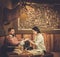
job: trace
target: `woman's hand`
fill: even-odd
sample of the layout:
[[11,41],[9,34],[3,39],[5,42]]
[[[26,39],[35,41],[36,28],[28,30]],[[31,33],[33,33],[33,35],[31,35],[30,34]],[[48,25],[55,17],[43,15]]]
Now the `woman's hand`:
[[23,40],[25,41],[29,41],[31,39],[26,38],[28,39]]

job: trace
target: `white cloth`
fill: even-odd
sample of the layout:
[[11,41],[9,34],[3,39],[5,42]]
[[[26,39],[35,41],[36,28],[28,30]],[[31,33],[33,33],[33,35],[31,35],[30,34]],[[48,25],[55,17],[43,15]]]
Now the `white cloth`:
[[20,41],[20,45],[22,46],[26,43],[24,41]]

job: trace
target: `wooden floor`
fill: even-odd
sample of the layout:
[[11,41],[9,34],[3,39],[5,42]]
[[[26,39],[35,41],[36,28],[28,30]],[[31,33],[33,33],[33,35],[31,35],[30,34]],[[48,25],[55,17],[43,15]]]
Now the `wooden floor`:
[[60,57],[60,52],[53,52],[54,56],[55,57]]

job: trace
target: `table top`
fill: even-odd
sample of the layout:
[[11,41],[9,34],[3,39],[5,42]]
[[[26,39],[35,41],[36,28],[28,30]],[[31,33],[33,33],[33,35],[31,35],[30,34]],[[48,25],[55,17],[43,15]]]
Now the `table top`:
[[10,52],[8,53],[8,57],[41,57],[41,55],[33,55],[33,54],[26,51],[24,51],[20,54],[14,53],[15,52]]

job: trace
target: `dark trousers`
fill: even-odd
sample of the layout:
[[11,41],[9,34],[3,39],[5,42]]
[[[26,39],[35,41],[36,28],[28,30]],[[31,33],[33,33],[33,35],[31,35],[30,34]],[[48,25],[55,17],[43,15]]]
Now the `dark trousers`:
[[8,57],[7,52],[11,52],[15,49],[13,48],[9,48],[6,46],[2,46],[1,49],[1,57]]

